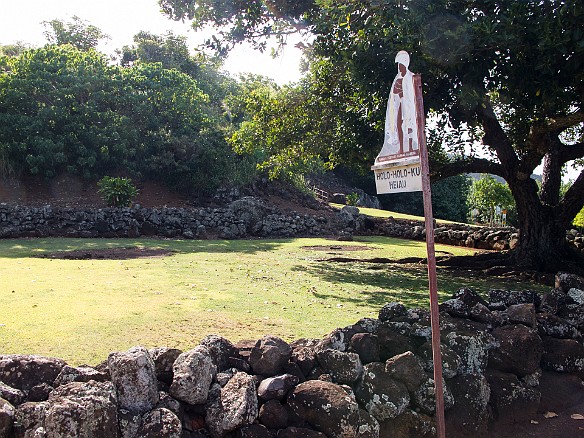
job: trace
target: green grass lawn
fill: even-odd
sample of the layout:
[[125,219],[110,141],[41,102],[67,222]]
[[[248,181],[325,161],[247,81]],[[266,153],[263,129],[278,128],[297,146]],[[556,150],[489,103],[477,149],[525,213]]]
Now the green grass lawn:
[[[0,354],[38,354],[60,357],[73,364],[95,364],[105,359],[110,351],[125,350],[134,345],[192,348],[206,335],[212,333],[224,336],[234,342],[241,339],[257,339],[266,334],[278,335],[289,341],[304,337],[322,337],[333,329],[353,323],[363,317],[374,317],[385,302],[400,301],[409,306],[429,306],[426,267],[358,262],[342,263],[321,260],[341,256],[362,260],[375,257],[398,258],[425,255],[425,243],[371,236],[352,243],[318,239],[239,240],[235,241],[193,241],[136,239],[41,239],[0,241]],[[39,255],[59,251],[133,246],[174,250],[172,256],[124,260],[67,260],[34,257]],[[505,285],[453,277],[441,271],[438,286],[442,300],[462,286],[471,286],[485,293],[490,287],[525,288],[531,286],[517,283]],[[471,254],[469,249],[437,245],[436,250],[457,254]],[[351,251],[342,251],[344,245],[359,246]],[[325,246],[327,250],[309,249],[305,246]]]

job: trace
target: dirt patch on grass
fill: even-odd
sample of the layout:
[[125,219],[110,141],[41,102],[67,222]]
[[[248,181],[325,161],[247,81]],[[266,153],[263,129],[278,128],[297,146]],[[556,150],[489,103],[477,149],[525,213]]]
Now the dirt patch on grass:
[[326,251],[366,251],[374,249],[366,246],[352,245],[318,245],[314,246],[304,246],[301,248],[307,250]]
[[155,248],[146,248],[130,247],[128,248],[95,249],[89,250],[63,251],[40,255],[37,257],[53,259],[80,260],[98,259],[107,260],[126,260],[140,258],[152,258],[165,257],[174,254],[174,252],[170,250]]

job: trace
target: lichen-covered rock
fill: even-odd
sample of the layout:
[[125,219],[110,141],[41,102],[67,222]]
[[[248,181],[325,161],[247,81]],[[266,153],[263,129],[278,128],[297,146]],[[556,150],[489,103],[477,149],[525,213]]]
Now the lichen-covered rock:
[[149,412],[143,417],[140,428],[138,430],[136,438],[181,438],[182,430],[181,420],[170,410],[163,408],[158,408]]
[[317,358],[323,371],[328,374],[330,374],[336,383],[343,384],[351,384],[358,380],[363,371],[363,366],[358,354],[349,352],[342,352],[337,350],[327,349],[317,353]]
[[541,297],[536,292],[527,290],[523,291],[502,290],[498,289],[491,289],[489,292],[489,308],[498,308],[502,305],[503,309],[512,305],[528,303],[532,303],[538,306],[541,301]]
[[538,332],[541,336],[548,336],[561,339],[581,339],[582,336],[578,329],[564,319],[552,314],[543,312],[536,315]]
[[282,400],[287,396],[288,392],[292,389],[299,383],[299,379],[297,377],[290,374],[284,374],[282,375],[262,380],[257,390],[258,391],[258,395],[261,399],[266,401],[274,399]]
[[275,399],[273,399],[263,404],[259,411],[259,419],[260,423],[271,429],[283,429],[287,427],[288,421],[288,412],[281,402]]
[[380,438],[380,426],[378,421],[370,414],[366,410],[360,409],[359,412],[359,421],[356,438]]
[[12,431],[15,413],[15,409],[13,405],[6,400],[0,397],[0,437],[4,438],[9,437]]
[[[433,379],[427,378],[418,388],[414,393],[412,397],[412,404],[416,407],[420,409],[420,411],[428,415],[434,415],[436,410],[435,385]],[[444,406],[445,411],[451,408],[455,402],[454,398],[449,388],[444,381],[442,381]]]
[[347,438],[352,438],[356,436],[359,419],[359,407],[355,399],[348,394],[341,386],[328,382],[313,380],[298,385],[288,396],[288,403],[293,413],[311,425],[317,430],[330,437]]
[[506,311],[506,315],[510,324],[522,324],[528,327],[532,328],[536,326],[536,316],[535,307],[533,303],[525,303],[523,304],[518,304],[509,306]]
[[135,412],[144,413],[150,410],[155,406],[159,399],[154,362],[146,349],[142,347],[134,347],[127,351],[111,353],[108,357],[108,365],[112,381],[116,389],[120,408]]
[[485,306],[487,306],[487,303],[479,294],[468,288],[460,288],[457,292],[453,294],[452,298],[456,299],[461,301],[469,307],[467,308],[471,308],[478,304]]
[[170,385],[173,379],[173,366],[175,361],[182,352],[181,350],[173,348],[163,347],[149,349],[149,353],[154,363],[156,376],[158,380]]
[[449,436],[456,437],[463,437],[474,436],[486,432],[489,418],[488,405],[490,397],[490,388],[487,379],[481,374],[464,374],[456,377],[448,381],[449,386],[455,401],[454,406],[445,413],[446,424],[446,428],[449,432]]
[[406,307],[402,304],[397,302],[394,302],[385,304],[379,312],[378,317],[379,321],[383,322],[390,321],[395,318],[407,316],[407,311]]
[[459,372],[463,374],[472,374],[483,373],[487,367],[488,357],[489,359],[488,351],[496,345],[493,337],[489,334],[484,325],[474,322],[457,319],[452,321],[452,325],[449,329],[450,332],[443,336],[443,342],[455,352],[460,358],[460,363]]
[[200,344],[208,349],[215,364],[218,372],[220,372],[228,368],[230,358],[238,356],[237,348],[227,339],[217,335],[207,335],[201,342]]
[[53,386],[56,387],[73,382],[87,382],[91,380],[102,382],[109,380],[109,375],[106,373],[87,366],[73,367],[65,365],[55,380]]
[[542,341],[536,331],[520,324],[497,327],[492,333],[497,342],[498,346],[491,351],[489,361],[489,365],[495,369],[505,372],[513,373],[519,376],[523,376],[535,372],[539,367],[543,351]]
[[[458,354],[445,344],[441,344],[442,368],[442,374],[445,379],[449,379],[458,375],[462,360]],[[433,373],[434,366],[433,363],[433,355],[431,342],[426,342],[420,346],[417,351],[418,356],[421,360],[422,366],[426,372]]]
[[0,398],[4,399],[10,403],[14,406],[18,406],[26,401],[26,396],[23,391],[9,386],[0,381]]
[[115,388],[111,382],[91,382],[75,382],[63,385],[53,391],[49,397],[44,424],[47,438],[62,438],[69,437],[73,438],[118,437],[117,401]]
[[0,380],[10,387],[25,391],[29,391],[32,387],[44,383],[51,386],[61,370],[66,364],[63,360],[55,358],[46,357],[31,355],[0,355]]
[[337,350],[343,352],[348,351],[350,347],[350,341],[354,335],[362,330],[361,326],[354,325],[342,328],[338,328],[334,330],[320,341],[318,343],[314,349],[317,352],[329,349]]
[[454,317],[464,318],[468,318],[470,315],[470,307],[462,301],[458,299],[451,299],[447,300],[440,304],[440,311],[445,312],[449,314]]
[[239,372],[222,388],[216,384],[212,386],[206,406],[206,422],[212,437],[221,438],[227,433],[235,430],[245,425],[251,424],[258,418],[258,404],[255,379],[251,376],[243,372]]
[[570,339],[558,339],[550,337],[543,337],[543,354],[541,359],[542,367],[546,369],[558,372],[570,373],[574,372],[578,373],[584,371],[584,345],[576,340]]
[[283,340],[275,336],[265,336],[258,341],[252,349],[249,360],[252,369],[254,373],[266,376],[273,376],[279,374],[284,368],[290,359],[292,350],[289,344]]
[[[16,408],[14,419],[14,429],[16,437],[21,438],[34,438],[36,433],[45,433],[44,425],[46,414],[49,404],[48,402],[26,402]],[[37,435],[41,437],[45,435]]]
[[568,290],[567,294],[568,296],[575,304],[580,305],[584,305],[584,290],[575,288],[572,288]]
[[364,372],[355,389],[355,396],[363,407],[380,422],[397,416],[404,412],[410,401],[410,397],[407,387],[402,383],[396,380],[386,371],[384,363],[371,363],[364,366]]
[[175,361],[173,367],[173,380],[169,391],[170,395],[179,400],[193,405],[206,403],[211,384],[216,375],[217,371],[216,367],[208,349],[199,345],[193,349],[179,355]]
[[132,412],[125,409],[118,409],[118,426],[120,433],[120,438],[135,438],[141,425],[142,419],[142,414],[138,412]]
[[566,294],[570,289],[574,288],[584,290],[584,278],[578,276],[574,274],[562,272],[558,272],[555,277],[555,288],[560,289]]
[[540,392],[535,388],[530,387],[521,383],[516,375],[493,370],[488,370],[486,375],[491,391],[491,395],[489,403],[493,410],[493,414],[498,426],[503,427],[516,423],[523,422],[528,422],[536,417],[537,412],[540,400]]
[[377,336],[371,333],[357,333],[351,338],[350,345],[350,351],[357,353],[360,359],[363,364],[380,361],[380,348],[378,338]]
[[385,364],[385,371],[393,378],[403,383],[411,394],[413,392],[420,386],[422,382],[426,380],[426,376],[420,360],[412,352],[408,351],[387,360]]

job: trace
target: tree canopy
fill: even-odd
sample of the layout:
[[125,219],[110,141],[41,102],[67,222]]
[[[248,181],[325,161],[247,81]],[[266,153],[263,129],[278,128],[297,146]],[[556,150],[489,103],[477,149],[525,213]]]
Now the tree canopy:
[[[551,270],[549,255],[554,253],[556,261],[568,256],[564,232],[584,204],[584,170],[564,195],[560,197],[561,171],[566,163],[584,157],[583,123],[584,69],[584,4],[577,0],[471,0],[455,2],[444,0],[317,0],[305,2],[298,8],[288,1],[219,2],[191,0],[160,0],[165,13],[175,19],[190,19],[196,28],[211,24],[220,27],[215,47],[220,51],[242,40],[263,44],[262,39],[282,29],[282,34],[299,29],[314,36],[308,50],[313,70],[328,66],[313,82],[327,85],[311,100],[335,104],[335,111],[326,113],[328,126],[342,129],[349,149],[356,151],[370,163],[382,144],[382,128],[387,90],[396,71],[394,56],[400,49],[411,53],[411,70],[422,74],[426,109],[439,115],[447,123],[439,126],[440,141],[428,140],[435,158],[431,169],[435,178],[470,172],[488,173],[504,177],[516,201],[521,235],[514,261],[529,267]],[[316,120],[314,124],[325,140],[319,146],[320,157],[326,159],[337,150],[337,143],[326,143],[325,124]],[[543,167],[541,190],[530,176],[540,163]],[[354,86],[350,91],[343,87],[341,78]],[[448,135],[444,134],[448,125],[451,129]],[[469,138],[459,135],[462,129]]]
[[70,44],[78,49],[86,51],[96,47],[100,40],[111,38],[97,27],[88,23],[77,16],[73,16],[72,21],[68,22],[58,19],[54,19],[50,21],[44,21],[45,30],[44,34],[50,44],[59,45]]

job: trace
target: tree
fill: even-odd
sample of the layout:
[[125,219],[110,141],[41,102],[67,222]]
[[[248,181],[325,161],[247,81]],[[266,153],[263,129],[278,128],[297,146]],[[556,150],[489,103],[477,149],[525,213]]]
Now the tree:
[[[337,95],[336,100],[343,110],[335,113],[336,120],[350,131],[359,128],[352,136],[354,148],[363,148],[371,158],[382,143],[382,127],[385,94],[395,73],[394,56],[401,49],[409,51],[412,57],[410,69],[423,75],[426,108],[446,116],[455,133],[462,128],[482,139],[483,154],[470,153],[464,148],[462,139],[445,146],[449,153],[437,155],[447,159],[432,165],[433,178],[474,172],[498,175],[506,180],[516,202],[520,235],[519,243],[508,261],[525,268],[543,270],[566,269],[565,260],[576,257],[566,244],[565,231],[584,204],[584,170],[564,195],[560,197],[561,169],[566,162],[584,157],[583,123],[584,69],[584,33],[580,30],[584,16],[584,4],[578,0],[471,0],[455,2],[443,0],[356,0],[352,1],[324,0],[303,3],[304,7],[289,19],[285,12],[292,2],[277,2],[280,7],[270,10],[272,2],[251,2],[256,8],[212,8],[208,1],[160,0],[166,12],[176,18],[192,19],[196,27],[211,23],[228,29],[223,35],[226,44],[268,35],[267,23],[288,23],[288,28],[301,25],[315,36],[310,51],[313,58],[331,63],[337,71],[344,71],[357,86],[351,95]],[[538,164],[543,164],[541,191],[531,176]],[[376,139],[367,143],[358,142],[363,138]],[[354,114],[360,114],[359,123],[354,123]],[[571,142],[565,134],[572,129]]]
[[470,188],[469,199],[469,208],[476,211],[477,218],[483,223],[488,223],[492,225],[494,223],[497,209],[511,211],[515,206],[512,194],[507,185],[498,181],[490,175],[484,173],[480,179],[474,181]]
[[45,21],[42,23],[45,27],[44,34],[50,44],[60,45],[69,44],[81,50],[86,51],[90,49],[95,49],[100,40],[110,38],[107,34],[103,33],[99,28],[76,16],[72,16],[72,21],[66,23],[62,20],[56,19],[49,21]]

